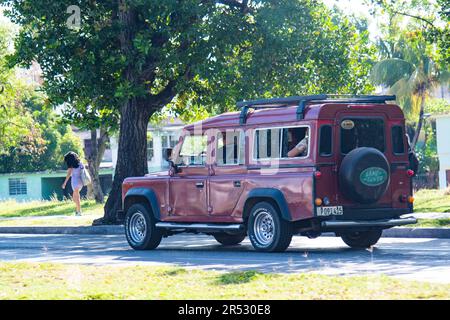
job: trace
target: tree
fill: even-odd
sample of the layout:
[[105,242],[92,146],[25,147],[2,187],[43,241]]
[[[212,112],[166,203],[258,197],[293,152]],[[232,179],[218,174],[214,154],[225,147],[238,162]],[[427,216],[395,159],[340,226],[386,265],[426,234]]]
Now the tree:
[[[39,131],[28,129],[33,127],[33,121],[31,117],[24,108],[23,102],[30,94],[29,88],[19,81],[15,75],[15,71],[8,68],[7,59],[7,55],[10,54],[8,47],[11,40],[11,30],[5,26],[1,26],[0,29],[0,138],[0,155],[7,153],[10,148],[16,146],[21,140],[23,143],[25,138],[30,144],[30,142],[39,140]],[[29,144],[21,146],[24,152],[28,151]]]
[[[398,5],[384,1],[378,1],[387,12],[388,16],[387,34],[386,39],[379,39],[378,44],[382,60],[377,63],[372,70],[371,77],[375,84],[387,86],[392,93],[396,94],[400,103],[407,114],[415,113],[418,109],[418,119],[411,145],[414,150],[422,128],[426,97],[429,95],[430,90],[438,84],[447,84],[449,80],[448,66],[442,62],[442,56],[435,48],[435,44],[428,42],[427,33],[429,28],[436,29],[431,18],[421,16],[404,7],[404,3]],[[415,19],[408,23],[407,28],[402,30],[399,24],[399,18],[405,16]],[[424,0],[421,5],[427,8],[431,5]]]
[[[69,126],[63,123],[61,117],[56,114],[49,108],[45,106],[44,98],[36,93],[32,88],[28,88],[30,96],[22,101],[23,114],[22,118],[29,118],[30,122],[26,129],[29,132],[34,132],[34,135],[27,134],[23,135],[0,156],[0,173],[23,172],[29,172],[49,170],[58,170],[66,168],[63,159],[63,155],[69,151],[74,151],[83,157],[83,150],[79,139],[74,134]],[[15,96],[16,99],[21,96]]]
[[126,177],[143,175],[147,172],[146,149],[146,131],[150,116],[172,102],[181,114],[189,105],[219,112],[233,107],[236,100],[265,96],[330,92],[339,93],[361,93],[371,89],[367,79],[368,62],[371,52],[366,47],[367,41],[345,18],[333,23],[332,13],[316,1],[302,0],[253,1],[221,0],[101,1],[77,1],[82,13],[81,25],[75,30],[69,30],[62,14],[72,1],[33,1],[1,0],[12,7],[8,15],[23,27],[16,41],[15,63],[28,63],[34,59],[38,61],[44,72],[46,90],[50,97],[55,96],[58,103],[69,102],[74,104],[85,96],[91,102],[82,104],[98,111],[115,110],[120,116],[119,151],[112,190],[105,207],[104,223],[114,222],[116,212],[121,206],[121,184]]

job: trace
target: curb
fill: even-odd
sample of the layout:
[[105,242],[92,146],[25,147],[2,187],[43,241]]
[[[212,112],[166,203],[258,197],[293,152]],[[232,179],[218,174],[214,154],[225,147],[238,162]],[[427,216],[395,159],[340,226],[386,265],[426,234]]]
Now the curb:
[[393,228],[391,229],[387,229],[383,231],[382,237],[405,238],[450,238],[450,228]]
[[[94,226],[72,227],[0,227],[0,234],[64,234],[99,235],[124,235],[124,225],[107,225],[105,226]],[[382,237],[405,238],[450,238],[450,228],[397,228],[387,229],[383,231]],[[324,233],[323,236],[334,236],[334,233]]]
[[108,225],[106,226],[93,226],[71,227],[0,227],[0,234],[71,234],[100,235],[109,235],[124,234],[124,227],[121,225]]

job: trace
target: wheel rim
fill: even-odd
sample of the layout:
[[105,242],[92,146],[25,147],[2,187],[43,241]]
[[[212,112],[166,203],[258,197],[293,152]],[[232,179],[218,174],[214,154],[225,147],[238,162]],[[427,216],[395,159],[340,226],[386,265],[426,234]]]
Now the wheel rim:
[[138,211],[138,212],[134,213],[130,219],[129,226],[129,233],[131,238],[133,242],[138,243],[142,243],[144,240],[146,234],[147,228],[147,224],[144,216],[142,212]]
[[253,225],[254,230],[254,234],[256,239],[261,245],[266,246],[271,244],[273,240],[275,228],[274,221],[272,215],[268,211],[264,209],[259,209],[255,215],[254,226]]

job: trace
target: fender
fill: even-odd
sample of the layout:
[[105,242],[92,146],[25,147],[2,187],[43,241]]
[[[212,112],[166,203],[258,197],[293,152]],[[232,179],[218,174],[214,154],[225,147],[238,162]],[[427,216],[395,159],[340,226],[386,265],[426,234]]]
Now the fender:
[[158,201],[156,196],[153,190],[146,188],[142,188],[138,187],[136,188],[132,188],[128,190],[124,198],[123,204],[124,203],[125,205],[127,197],[134,196],[142,197],[146,199],[147,199],[148,202],[152,210],[152,212],[154,216],[157,220],[160,220],[160,213]]
[[280,210],[281,216],[284,220],[292,221],[292,218],[288,206],[287,202],[283,194],[280,190],[272,188],[255,188],[257,189],[252,189],[249,193],[247,198],[246,203],[253,198],[259,198],[263,197],[265,198],[269,198],[276,202]]

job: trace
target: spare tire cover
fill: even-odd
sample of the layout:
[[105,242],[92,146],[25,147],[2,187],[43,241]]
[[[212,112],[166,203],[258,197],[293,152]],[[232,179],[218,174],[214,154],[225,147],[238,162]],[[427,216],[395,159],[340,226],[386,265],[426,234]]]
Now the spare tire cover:
[[369,204],[377,202],[384,194],[389,186],[390,178],[390,166],[384,154],[375,148],[361,147],[353,150],[346,155],[341,164],[339,172],[339,186],[342,193],[349,199],[365,204]]

